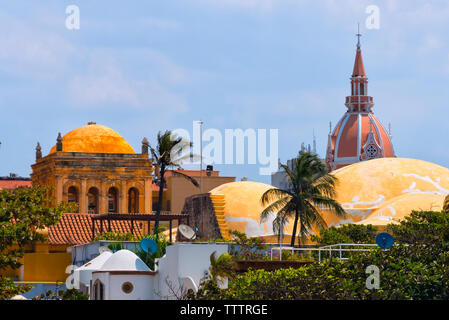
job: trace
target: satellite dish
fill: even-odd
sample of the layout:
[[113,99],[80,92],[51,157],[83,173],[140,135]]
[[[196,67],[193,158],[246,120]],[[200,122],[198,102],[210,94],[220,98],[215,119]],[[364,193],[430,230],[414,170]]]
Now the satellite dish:
[[99,246],[98,252],[99,250],[99,254],[101,254],[105,252],[108,252],[113,253],[113,251],[109,248],[106,246],[101,246],[100,248]]
[[154,240],[147,238],[140,240],[140,246],[143,251],[149,253],[153,254],[157,252],[158,248],[158,245]]
[[390,248],[393,246],[394,242],[394,238],[388,233],[379,233],[376,237],[376,242],[381,248],[386,249]]
[[196,232],[189,226],[184,224],[180,224],[178,227],[178,230],[182,236],[189,240],[194,240],[196,237]]

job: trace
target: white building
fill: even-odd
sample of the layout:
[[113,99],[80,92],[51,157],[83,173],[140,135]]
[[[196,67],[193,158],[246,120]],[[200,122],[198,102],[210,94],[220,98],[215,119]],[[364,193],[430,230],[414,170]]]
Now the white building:
[[[210,257],[215,251],[216,257],[228,252],[228,244],[177,243],[166,248],[166,254],[159,261],[157,270],[152,270],[135,254],[128,250],[120,250],[113,254],[105,252],[74,271],[74,287],[80,289],[84,286],[90,286],[89,295],[91,300],[154,300],[175,299],[179,298],[189,289],[197,290],[200,284],[201,279],[208,275],[210,264]],[[222,285],[223,289],[227,287],[227,280]]]

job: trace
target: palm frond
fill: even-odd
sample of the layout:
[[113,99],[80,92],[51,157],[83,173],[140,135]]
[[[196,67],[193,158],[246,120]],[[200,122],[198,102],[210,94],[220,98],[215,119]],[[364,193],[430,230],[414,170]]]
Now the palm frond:
[[174,170],[170,172],[175,176],[183,177],[184,178],[191,182],[193,185],[199,188],[200,186],[196,179],[190,176],[175,170]]
[[264,193],[261,198],[261,201],[262,205],[265,205],[272,202],[276,200],[287,196],[294,197],[294,194],[289,191],[277,188],[271,188],[264,192]]

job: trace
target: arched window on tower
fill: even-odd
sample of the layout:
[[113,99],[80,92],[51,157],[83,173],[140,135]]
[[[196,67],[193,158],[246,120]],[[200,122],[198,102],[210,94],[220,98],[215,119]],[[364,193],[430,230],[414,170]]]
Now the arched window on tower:
[[118,213],[118,192],[117,188],[114,187],[110,187],[108,193],[108,212],[111,213]]
[[360,95],[366,95],[365,92],[365,85],[366,84],[362,83],[360,85]]
[[139,213],[139,191],[135,188],[130,188],[128,192],[128,212],[131,213]]
[[[68,190],[68,203],[75,203],[78,205],[79,205],[78,190],[75,186],[70,186]],[[78,208],[77,206],[76,212],[78,212]]]
[[87,194],[88,200],[88,213],[93,214],[97,214],[98,212],[98,197],[99,193],[97,188],[93,187],[91,187],[88,192],[88,196]]

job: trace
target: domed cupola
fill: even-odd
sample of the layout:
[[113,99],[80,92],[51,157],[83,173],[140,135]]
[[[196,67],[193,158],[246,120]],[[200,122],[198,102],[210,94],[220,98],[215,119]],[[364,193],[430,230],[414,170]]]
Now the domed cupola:
[[396,157],[393,147],[390,134],[376,118],[372,110],[374,104],[373,97],[368,96],[368,79],[365,72],[360,43],[360,34],[356,34],[359,38],[357,45],[355,61],[352,75],[350,79],[351,83],[351,95],[346,98],[345,104],[347,108],[347,112],[342,117],[333,130],[331,126],[328,138],[328,144],[326,158],[326,162],[330,171],[358,162],[377,158],[390,157]]
[[112,153],[135,154],[134,150],[122,136],[112,129],[102,125],[99,125],[94,122],[89,122],[88,125],[75,129],[71,131],[62,137],[58,136],[58,144],[52,147],[50,154],[59,150],[58,147],[63,149],[60,151],[71,152],[100,153]]

